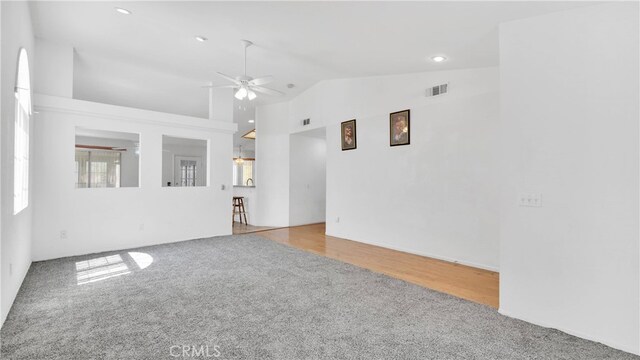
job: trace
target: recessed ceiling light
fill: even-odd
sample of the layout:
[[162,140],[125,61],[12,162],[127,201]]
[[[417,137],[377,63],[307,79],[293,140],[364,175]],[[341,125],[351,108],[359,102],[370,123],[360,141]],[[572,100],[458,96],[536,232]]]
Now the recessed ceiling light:
[[248,120],[248,123],[252,123],[256,122],[252,119]]
[[295,87],[295,84],[290,83],[286,85],[288,89],[289,87],[290,89]]
[[447,59],[443,56],[435,56],[431,58],[434,62],[442,62],[446,60]]
[[195,39],[200,42],[204,42],[208,40],[206,37],[200,36],[196,36]]
[[115,10],[119,13],[127,15],[130,15],[131,13],[132,12],[128,10],[123,8],[116,7]]

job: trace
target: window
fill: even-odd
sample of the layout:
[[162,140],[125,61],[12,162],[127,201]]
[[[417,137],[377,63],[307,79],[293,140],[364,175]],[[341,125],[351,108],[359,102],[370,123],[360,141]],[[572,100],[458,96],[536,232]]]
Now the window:
[[181,186],[196,186],[196,177],[197,161],[193,160],[180,160],[180,171],[181,177],[180,182]]
[[96,150],[88,150],[76,149],[76,188],[116,188],[120,187],[121,179],[121,153],[118,151]]
[[26,49],[21,49],[19,54],[17,78],[15,89],[15,97],[14,144],[14,214],[17,214],[28,206],[29,198],[29,127],[31,112],[31,100],[29,66]]
[[254,168],[255,160],[251,159],[241,159],[241,162],[237,158],[233,162],[233,186],[254,186]]

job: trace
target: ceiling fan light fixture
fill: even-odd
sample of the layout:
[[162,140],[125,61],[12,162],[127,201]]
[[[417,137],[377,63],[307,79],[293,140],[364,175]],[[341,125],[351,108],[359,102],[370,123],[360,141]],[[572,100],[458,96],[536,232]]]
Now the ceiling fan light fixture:
[[245,87],[241,87],[236,93],[235,96],[238,100],[242,100],[246,97],[248,96],[248,92],[246,88]]
[[[228,88],[230,87],[236,89],[234,97],[239,100],[243,100],[248,97],[251,101],[257,98],[257,93],[261,93],[274,96],[280,96],[285,95],[283,92],[262,86],[273,81],[273,76],[264,76],[256,78],[247,75],[247,48],[253,44],[247,40],[241,40],[244,48],[244,75],[234,77],[226,75],[218,71],[217,74],[232,83],[234,85],[218,86],[207,86],[213,88]],[[242,109],[243,105],[238,107]]]

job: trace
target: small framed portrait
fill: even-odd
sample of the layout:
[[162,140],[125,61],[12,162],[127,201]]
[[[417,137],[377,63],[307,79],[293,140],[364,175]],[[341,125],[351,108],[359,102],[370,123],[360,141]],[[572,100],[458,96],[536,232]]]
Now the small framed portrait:
[[410,145],[410,111],[409,109],[401,111],[395,112],[390,114],[390,146]]
[[341,142],[343,151],[348,150],[356,149],[357,145],[356,138],[357,140],[356,133],[356,121],[354,118],[353,120],[345,121],[341,123]]

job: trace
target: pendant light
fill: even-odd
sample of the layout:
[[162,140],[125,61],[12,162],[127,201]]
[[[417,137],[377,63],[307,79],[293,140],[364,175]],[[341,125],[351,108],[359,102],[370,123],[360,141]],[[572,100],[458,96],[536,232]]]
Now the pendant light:
[[241,146],[239,146],[239,154],[238,158],[235,159],[236,164],[242,164],[244,161],[244,159],[242,159]]

